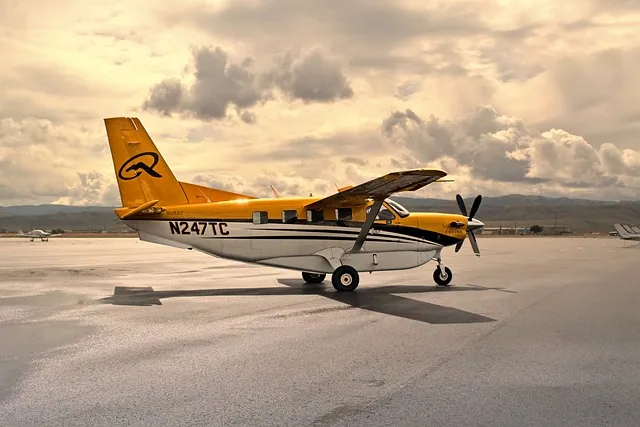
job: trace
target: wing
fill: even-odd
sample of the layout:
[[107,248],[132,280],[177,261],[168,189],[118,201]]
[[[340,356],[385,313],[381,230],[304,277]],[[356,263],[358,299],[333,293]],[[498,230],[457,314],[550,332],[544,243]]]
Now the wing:
[[393,172],[366,182],[357,186],[346,189],[342,189],[337,193],[312,203],[306,206],[307,209],[316,209],[333,208],[357,206],[366,204],[368,199],[383,200],[393,194],[398,192],[409,191],[415,191],[447,175],[444,171],[433,169],[415,169],[405,171]]

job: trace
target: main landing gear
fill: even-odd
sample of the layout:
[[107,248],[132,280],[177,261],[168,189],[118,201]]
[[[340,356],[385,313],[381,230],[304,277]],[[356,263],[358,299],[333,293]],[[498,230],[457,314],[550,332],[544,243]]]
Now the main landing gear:
[[[341,265],[333,272],[331,280],[334,288],[338,291],[353,291],[359,286],[359,274],[356,269],[348,265]],[[437,285],[442,286],[448,286],[452,280],[453,276],[452,271],[442,263],[442,258],[436,258],[438,265],[433,274],[433,278]],[[327,274],[321,273],[316,273],[302,272],[303,279],[308,283],[320,283],[325,280]]]
[[435,270],[433,274],[433,278],[437,285],[442,286],[448,286],[452,279],[452,273],[450,269],[442,264],[442,261],[440,257],[436,258],[438,265]]
[[[332,273],[332,286],[338,291],[353,291],[359,286],[359,275],[355,268],[347,265],[341,265]],[[306,283],[320,283],[326,278],[326,274],[303,272],[302,276]]]

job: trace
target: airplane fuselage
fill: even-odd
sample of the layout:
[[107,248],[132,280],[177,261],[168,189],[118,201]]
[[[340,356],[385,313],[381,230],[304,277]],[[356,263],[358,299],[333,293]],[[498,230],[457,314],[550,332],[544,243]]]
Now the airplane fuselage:
[[[318,199],[314,198],[268,199],[241,200],[167,207],[160,215],[141,215],[122,221],[138,232],[142,240],[173,246],[195,249],[211,255],[247,262],[320,273],[330,273],[336,269],[331,262],[332,255],[362,271],[405,269],[417,267],[433,259],[443,247],[454,245],[466,237],[467,218],[463,215],[435,213],[400,213],[386,203],[383,218],[375,222],[361,250],[357,253],[342,254],[352,248],[366,217],[366,205],[342,210],[327,209],[323,211],[307,212],[304,206]],[[451,223],[459,224],[452,228]]]

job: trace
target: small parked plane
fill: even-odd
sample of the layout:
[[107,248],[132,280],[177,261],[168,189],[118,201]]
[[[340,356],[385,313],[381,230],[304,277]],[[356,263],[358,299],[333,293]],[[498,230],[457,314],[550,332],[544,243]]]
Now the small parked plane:
[[32,242],[36,239],[40,239],[42,241],[48,241],[50,237],[56,237],[62,234],[52,234],[39,229],[37,229],[24,233],[19,226],[16,235],[18,237],[30,238]]
[[467,236],[475,253],[479,257],[479,250],[473,231],[483,227],[484,223],[474,218],[483,197],[477,196],[468,215],[462,196],[455,197],[462,214],[436,213],[412,213],[388,197],[397,192],[417,190],[431,183],[442,182],[446,172],[435,169],[417,169],[391,173],[356,186],[343,187],[329,197],[283,197],[273,188],[275,198],[259,198],[183,182],[177,180],[138,118],[117,117],[104,119],[122,204],[115,212],[122,222],[137,231],[141,240],[180,248],[193,249],[218,257],[300,271],[306,283],[321,283],[331,273],[333,287],[339,291],[353,291],[359,286],[359,272],[368,272],[416,268],[434,259],[439,263],[432,276],[437,285],[447,286],[452,280],[452,271],[442,263],[441,250],[454,245],[457,253]]
[[614,227],[616,230],[619,238],[625,240],[640,241],[640,228],[636,226],[633,226],[625,224],[614,224]]

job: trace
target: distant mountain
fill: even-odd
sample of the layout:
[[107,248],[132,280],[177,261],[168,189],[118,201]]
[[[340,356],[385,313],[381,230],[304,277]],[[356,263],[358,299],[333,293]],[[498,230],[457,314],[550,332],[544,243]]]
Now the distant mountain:
[[22,216],[35,216],[63,213],[82,212],[113,212],[114,207],[98,206],[72,206],[52,204],[43,204],[41,205],[27,205],[0,207],[0,217],[5,216],[17,215]]
[[[590,232],[607,232],[612,230],[614,222],[623,222],[640,224],[640,202],[612,202],[565,198],[552,198],[540,196],[529,196],[513,194],[499,197],[485,197],[476,216],[488,226],[529,226],[535,224],[546,226],[561,225],[571,227],[574,233],[579,234]],[[120,222],[113,211],[114,207],[102,206],[71,206],[45,205],[0,207],[0,231],[13,232],[19,227],[25,230],[36,228],[48,229],[59,228],[77,231],[125,230],[129,229]],[[411,211],[431,211],[460,213],[455,200],[400,197],[392,197]],[[464,198],[467,209],[471,208],[474,197]]]

